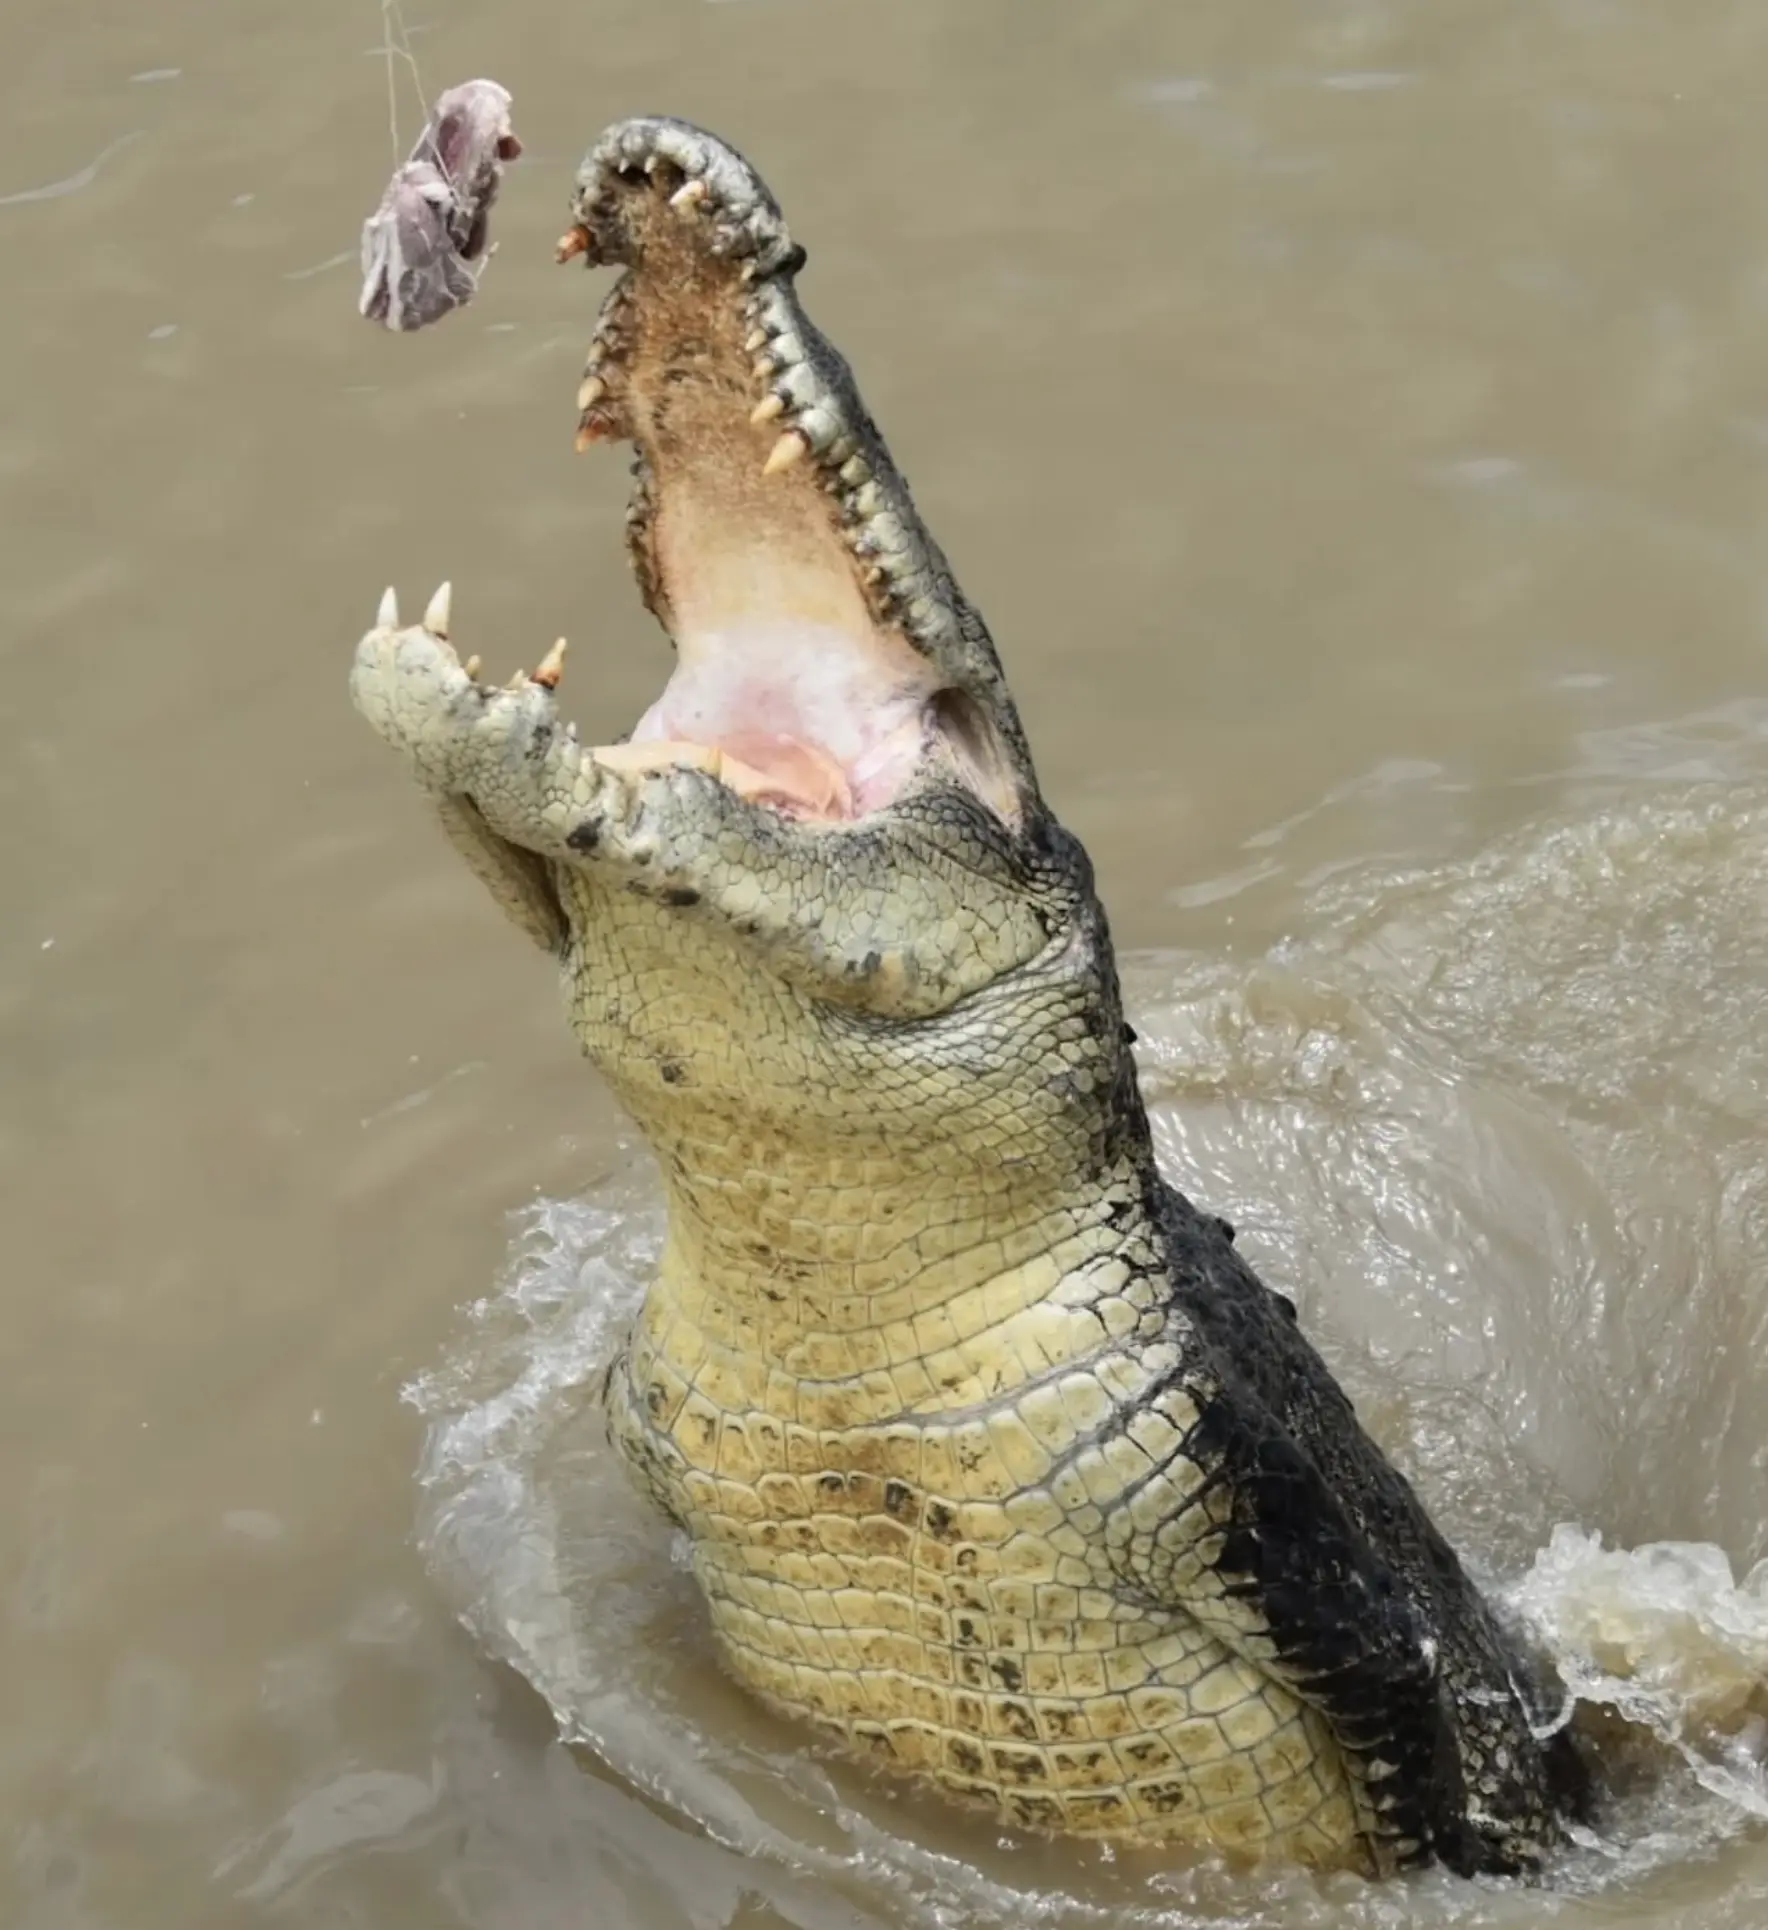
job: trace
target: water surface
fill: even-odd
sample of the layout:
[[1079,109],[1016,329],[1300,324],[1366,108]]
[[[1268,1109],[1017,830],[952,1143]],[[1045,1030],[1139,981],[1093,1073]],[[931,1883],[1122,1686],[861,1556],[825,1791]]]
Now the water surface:
[[[1768,1526],[1768,562],[1768,13],[1743,1],[1134,6],[1111,0],[606,0],[408,14],[426,83],[500,78],[526,137],[479,302],[423,337],[394,341],[354,317],[353,241],[390,161],[376,0],[178,0],[81,12],[18,0],[0,17],[0,226],[12,291],[0,314],[0,788],[4,1434],[11,1506],[0,1513],[0,1923],[141,1930],[258,1925],[862,1929],[900,1924],[1759,1925],[1768,1906],[1760,1747]],[[567,696],[587,728],[629,722],[664,674],[621,558],[622,464],[570,455],[571,400],[600,285],[550,266],[577,156],[609,118],[654,109],[700,118],[753,154],[811,252],[805,298],[850,356],[932,523],[997,632],[1053,801],[1093,850],[1121,943],[1164,1157],[1283,1288],[1482,1575],[1536,1615],[1594,1695],[1633,1698],[1605,1744],[1616,1811],[1535,1894],[1430,1877],[1404,1887],[1144,1864],[1010,1841],[824,1758],[721,1682],[671,1544],[610,1467],[585,1395],[657,1237],[655,1188],[565,1031],[546,965],[502,924],[346,701],[344,671],[381,588],[455,578],[461,637],[507,671],[562,629],[575,643]]]

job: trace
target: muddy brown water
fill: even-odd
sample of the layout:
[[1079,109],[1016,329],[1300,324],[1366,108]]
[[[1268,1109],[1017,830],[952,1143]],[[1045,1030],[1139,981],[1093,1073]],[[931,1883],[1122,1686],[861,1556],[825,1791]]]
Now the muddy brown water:
[[[893,1924],[1758,1925],[1768,1919],[1761,1682],[1767,1639],[1768,1384],[1768,10],[1750,0],[1066,5],[1059,0],[609,0],[409,11],[425,83],[500,78],[525,136],[481,299],[423,337],[394,341],[355,318],[354,239],[390,159],[375,0],[182,0],[84,9],[15,0],[0,15],[0,738],[5,1286],[0,1335],[0,1924],[174,1930],[248,1925],[874,1929]],[[1525,1606],[1595,1699],[1634,1698],[1603,1744],[1613,1812],[1539,1892],[1149,1865],[1008,1839],[827,1761],[720,1681],[670,1544],[609,1467],[586,1398],[656,1236],[655,1189],[565,1032],[546,967],[495,915],[346,702],[347,656],[388,580],[415,599],[451,575],[462,639],[508,669],[567,631],[575,712],[605,730],[636,715],[664,673],[621,561],[622,464],[570,454],[570,402],[598,287],[549,265],[573,165],[607,119],[654,108],[704,120],[753,154],[810,250],[805,296],[843,347],[1009,664],[1053,800],[1094,851],[1121,943],[1169,1168],[1241,1227],[1482,1574]]]

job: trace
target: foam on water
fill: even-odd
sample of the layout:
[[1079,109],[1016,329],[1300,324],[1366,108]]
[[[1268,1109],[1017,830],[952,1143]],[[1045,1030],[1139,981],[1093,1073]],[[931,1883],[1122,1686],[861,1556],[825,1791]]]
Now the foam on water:
[[1724,1551],[1710,1544],[1662,1542],[1630,1550],[1605,1549],[1600,1535],[1561,1523],[1522,1580],[1508,1591],[1510,1601],[1560,1660],[1570,1694],[1587,1707],[1611,1710],[1676,1749],[1701,1787],[1750,1817],[1768,1819],[1768,1559],[1755,1564],[1740,1584]]
[[1607,1920],[1620,1893],[1656,1899],[1656,1922],[1757,1923],[1764,1900],[1741,1874],[1719,1914],[1680,1915],[1677,1870],[1726,1850],[1768,1814],[1768,1524],[1761,1505],[1768,1438],[1768,1028],[1761,1023],[1761,961],[1768,957],[1768,792],[1731,779],[1584,809],[1451,864],[1358,866],[1316,885],[1298,938],[1259,958],[1144,956],[1125,970],[1162,1163],[1177,1183],[1229,1217],[1263,1277],[1296,1297],[1309,1332],[1475,1570],[1558,1658],[1609,1797],[1599,1828],[1558,1860],[1545,1890],[1428,1875],[1385,1887],[1279,1868],[1250,1874],[1005,1837],[844,1762],[758,1712],[717,1673],[679,1550],[632,1492],[602,1437],[598,1390],[661,1240],[661,1210],[647,1162],[628,1150],[579,1201],[541,1203],[522,1216],[505,1280],[475,1309],[454,1358],[407,1390],[431,1424],[422,1473],[424,1546],[476,1638],[531,1680],[566,1734],[646,1794],[661,1813],[744,1859],[743,1888],[794,1924],[975,1925],[1503,1926]]

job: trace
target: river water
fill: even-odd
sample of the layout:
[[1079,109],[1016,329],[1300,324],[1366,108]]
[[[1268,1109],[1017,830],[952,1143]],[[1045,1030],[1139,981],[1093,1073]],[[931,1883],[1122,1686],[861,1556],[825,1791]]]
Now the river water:
[[[409,38],[429,90],[483,72],[511,87],[527,149],[500,207],[500,252],[473,308],[407,340],[356,319],[355,234],[390,165],[378,0],[103,0],[84,10],[13,0],[0,17],[0,586],[0,996],[5,1273],[0,1341],[0,1923],[30,1930],[227,1930],[236,1926],[880,1930],[887,1926],[1760,1926],[1768,1916],[1768,872],[1768,11],[1752,0],[1275,0],[1173,7],[1053,0],[508,0],[496,10],[408,0]],[[597,288],[550,266],[574,162],[608,119],[655,109],[705,121],[754,156],[811,252],[805,298],[850,356],[930,519],[996,631],[1055,804],[1094,852],[1120,944],[1164,1160],[1283,1289],[1480,1575],[1530,1616],[1578,1685],[1611,1803],[1542,1889],[1246,1873],[1008,1839],[824,1756],[721,1680],[676,1551],[608,1462],[590,1395],[659,1234],[652,1177],[566,1033],[546,966],[496,915],[346,701],[347,657],[388,580],[414,600],[451,575],[462,636],[507,670],[567,631],[576,714],[605,735],[637,715],[665,673],[620,555],[623,464],[570,454],[571,402]]]

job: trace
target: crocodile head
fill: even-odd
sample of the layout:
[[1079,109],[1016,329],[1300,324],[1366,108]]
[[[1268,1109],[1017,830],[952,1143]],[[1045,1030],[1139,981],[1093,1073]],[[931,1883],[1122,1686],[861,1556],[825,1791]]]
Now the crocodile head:
[[961,780],[1008,826],[1018,826],[1038,795],[1026,742],[987,633],[963,599],[859,397],[846,363],[806,317],[793,284],[806,259],[757,173],[729,146],[683,122],[656,118],[621,123],[586,158],[561,256],[627,268],[601,313],[580,394],[579,444],[626,439],[638,450],[627,534],[642,596],[675,643],[675,673],[632,733],[632,746],[715,751],[727,781],[798,816],[857,818],[888,804],[930,771]]

